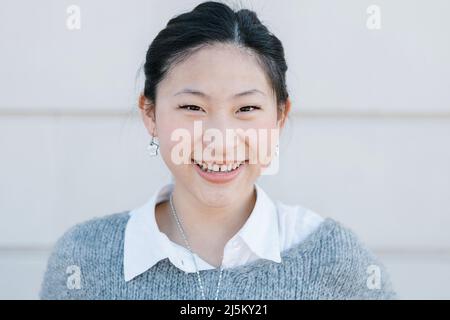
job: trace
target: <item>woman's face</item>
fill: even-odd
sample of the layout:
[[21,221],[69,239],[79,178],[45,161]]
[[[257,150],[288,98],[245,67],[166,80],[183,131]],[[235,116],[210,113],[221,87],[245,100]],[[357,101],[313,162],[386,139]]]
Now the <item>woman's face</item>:
[[[198,200],[209,206],[222,207],[238,201],[243,194],[247,194],[268,161],[261,161],[260,152],[272,152],[276,141],[271,134],[277,133],[283,121],[278,121],[276,99],[264,72],[253,56],[239,48],[229,45],[216,45],[200,49],[187,59],[173,67],[158,87],[153,119],[141,111],[148,131],[158,137],[161,156],[173,175],[176,183],[192,194]],[[220,169],[222,172],[204,172],[209,169]]]

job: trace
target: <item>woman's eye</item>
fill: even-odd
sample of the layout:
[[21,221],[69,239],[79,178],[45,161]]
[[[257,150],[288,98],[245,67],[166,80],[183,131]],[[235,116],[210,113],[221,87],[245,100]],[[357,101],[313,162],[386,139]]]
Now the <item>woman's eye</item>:
[[184,109],[191,111],[198,111],[202,110],[202,108],[198,106],[192,105],[183,105],[179,106],[179,108]]
[[241,107],[239,110],[239,112],[248,112],[259,109],[261,108],[257,106],[244,106],[246,107]]

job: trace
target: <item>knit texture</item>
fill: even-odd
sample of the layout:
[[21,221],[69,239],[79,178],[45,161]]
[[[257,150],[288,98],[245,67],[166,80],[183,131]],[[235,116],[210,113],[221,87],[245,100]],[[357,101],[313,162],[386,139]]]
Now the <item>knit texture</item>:
[[[282,252],[282,263],[261,259],[236,267],[223,269],[222,282],[218,298],[230,300],[239,299],[281,299],[285,300],[300,299],[393,299],[397,298],[385,268],[373,253],[364,246],[352,231],[331,218],[326,218],[316,230],[300,243]],[[89,220],[70,228],[57,242],[49,259],[40,292],[40,299],[172,299],[179,300],[189,299],[198,300],[202,299],[196,273],[186,273],[173,265],[167,257],[142,274],[127,282],[124,281],[123,264],[124,232],[129,216],[128,211]],[[219,275],[218,270],[200,270],[207,299],[213,299]],[[375,276],[379,276],[379,286],[370,286],[371,280]],[[78,286],[73,286],[74,275],[80,280]]]

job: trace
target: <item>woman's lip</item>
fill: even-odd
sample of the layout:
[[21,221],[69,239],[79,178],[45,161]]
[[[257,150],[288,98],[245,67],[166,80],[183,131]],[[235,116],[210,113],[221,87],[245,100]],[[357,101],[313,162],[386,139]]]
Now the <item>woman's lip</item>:
[[244,167],[247,163],[247,160],[246,162],[240,165],[236,170],[229,172],[220,172],[216,173],[208,172],[203,171],[197,164],[193,163],[192,164],[199,175],[204,179],[210,182],[215,183],[226,183],[235,179],[243,169]]

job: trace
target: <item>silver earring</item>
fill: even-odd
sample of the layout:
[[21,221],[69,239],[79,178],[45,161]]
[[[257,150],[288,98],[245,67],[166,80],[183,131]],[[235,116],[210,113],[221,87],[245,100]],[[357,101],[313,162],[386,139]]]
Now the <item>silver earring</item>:
[[156,137],[152,136],[152,139],[150,143],[147,147],[147,149],[149,152],[150,156],[152,156],[153,157],[158,155],[159,144],[155,142],[155,138]]
[[275,148],[275,152],[274,153],[276,157],[279,155],[279,144],[277,143]]

